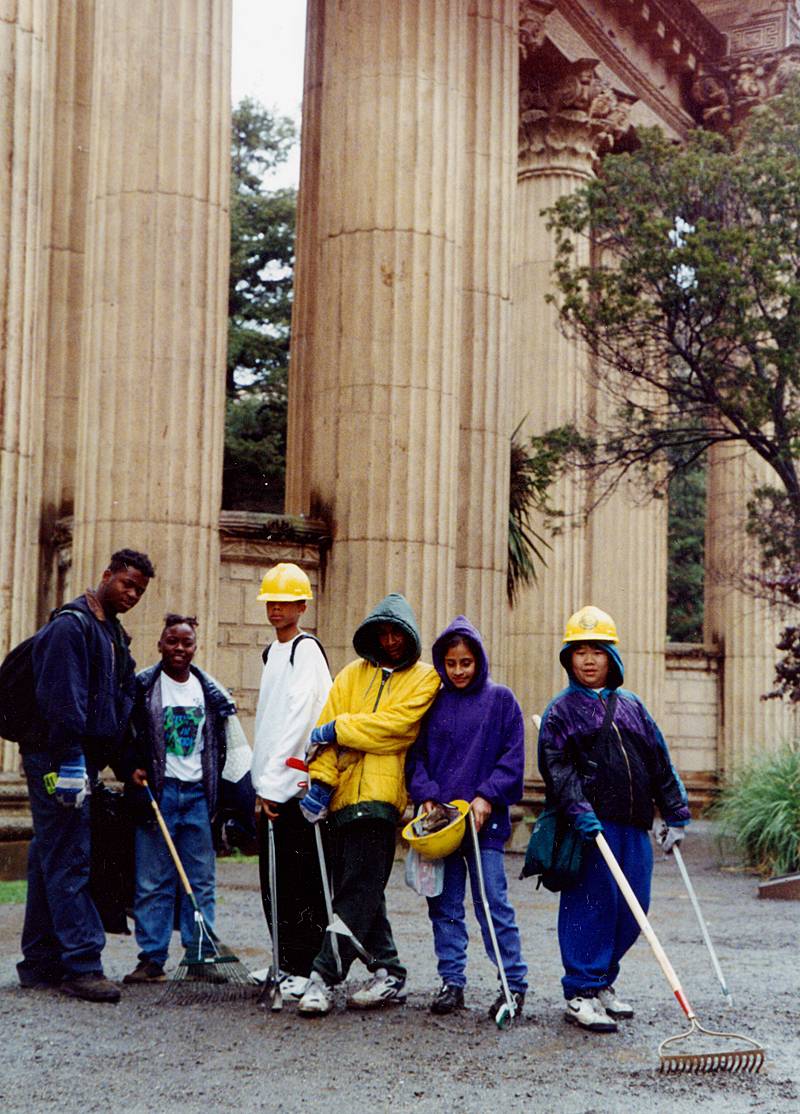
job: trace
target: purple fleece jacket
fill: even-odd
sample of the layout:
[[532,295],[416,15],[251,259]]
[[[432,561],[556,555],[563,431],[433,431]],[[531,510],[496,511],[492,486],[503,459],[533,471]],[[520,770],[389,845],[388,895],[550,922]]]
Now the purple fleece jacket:
[[[437,639],[433,646],[433,663],[444,684],[422,723],[418,738],[408,753],[406,771],[408,790],[417,807],[427,799],[448,802],[455,799],[471,800],[478,794],[492,804],[492,814],[478,836],[483,847],[502,849],[510,834],[509,806],[522,798],[525,754],[523,715],[511,689],[491,681],[488,662],[480,634],[464,616],[458,616]],[[449,682],[444,667],[445,645],[454,634],[470,637],[476,647],[476,671],[474,679],[466,689],[459,690]]]

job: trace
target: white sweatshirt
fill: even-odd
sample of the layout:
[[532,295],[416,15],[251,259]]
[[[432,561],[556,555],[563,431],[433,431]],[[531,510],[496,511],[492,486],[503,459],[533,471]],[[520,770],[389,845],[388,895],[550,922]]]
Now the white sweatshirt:
[[326,662],[317,644],[310,638],[304,638],[297,645],[292,665],[290,659],[294,639],[283,643],[276,640],[271,645],[261,681],[256,717],[251,776],[255,793],[266,800],[282,803],[305,792],[297,783],[305,780],[304,772],[285,766],[288,757],[304,760],[310,734],[316,724],[332,683]]

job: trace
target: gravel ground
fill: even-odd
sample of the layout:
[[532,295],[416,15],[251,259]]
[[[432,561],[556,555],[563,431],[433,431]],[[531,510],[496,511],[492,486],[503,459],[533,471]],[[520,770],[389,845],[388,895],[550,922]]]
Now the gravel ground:
[[[736,1003],[726,1008],[674,862],[659,857],[654,878],[653,923],[702,1022],[712,1028],[737,1030],[758,1038],[767,1048],[767,1064],[761,1075],[660,1076],[657,1071],[659,1040],[683,1028],[681,1013],[645,941],[640,940],[625,959],[619,988],[637,1007],[636,1019],[622,1023],[619,1034],[587,1034],[563,1023],[555,926],[557,897],[517,879],[522,858],[508,855],[507,865],[535,993],[529,994],[523,1021],[500,1033],[484,1013],[494,994],[496,978],[477,941],[477,926],[471,921],[471,967],[466,1012],[435,1019],[426,1008],[438,981],[423,900],[405,887],[401,863],[396,865],[387,899],[400,950],[409,967],[409,1005],[368,1015],[340,1007],[325,1019],[302,1020],[288,1004],[281,1013],[263,1013],[252,1002],[164,1008],[155,1004],[156,988],[126,989],[118,1007],[72,1001],[55,991],[21,991],[14,972],[23,912],[21,906],[0,906],[0,1110],[8,1114],[56,1109],[66,1114],[108,1111],[208,1114],[225,1111],[390,1111],[394,1114],[539,1110],[561,1114],[649,1114],[657,1110],[706,1114],[796,1110],[800,1101],[800,1018],[798,1014],[797,904],[758,900],[755,879],[720,867],[711,827],[703,822],[692,827],[685,854]],[[253,970],[268,963],[268,941],[262,919],[254,863],[220,863],[218,933]],[[136,963],[133,937],[111,937],[105,953],[106,973],[117,980]],[[364,970],[357,963],[350,982],[359,982]],[[173,961],[181,956],[174,936]]]

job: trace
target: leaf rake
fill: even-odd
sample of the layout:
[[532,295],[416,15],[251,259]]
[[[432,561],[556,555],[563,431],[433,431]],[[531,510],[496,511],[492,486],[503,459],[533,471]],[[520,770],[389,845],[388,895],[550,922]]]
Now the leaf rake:
[[[659,1046],[660,1068],[661,1073],[708,1073],[720,1071],[758,1073],[763,1065],[765,1057],[765,1049],[753,1039],[741,1034],[713,1031],[702,1026],[687,999],[675,972],[647,917],[603,835],[597,834],[596,843],[642,931],[649,943],[661,968],[690,1024],[689,1029],[665,1039]],[[703,1037],[703,1047],[694,1051],[685,1051],[678,1047],[694,1035]],[[727,1041],[727,1048],[713,1047],[718,1040]]]
[[194,936],[174,974],[157,1000],[158,1005],[180,1005],[211,1001],[230,1001],[251,996],[259,987],[248,970],[233,952],[222,943],[206,923],[161,812],[148,784],[144,781],[144,785],[161,831],[186,894],[194,910]]

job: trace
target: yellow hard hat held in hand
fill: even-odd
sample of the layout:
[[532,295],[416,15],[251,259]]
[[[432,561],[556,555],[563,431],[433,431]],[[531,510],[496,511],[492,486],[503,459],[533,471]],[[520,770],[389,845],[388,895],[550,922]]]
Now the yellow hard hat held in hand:
[[469,802],[457,798],[447,805],[436,806],[446,815],[445,825],[432,830],[427,829],[427,818],[432,814],[426,814],[422,811],[403,828],[402,837],[422,858],[432,860],[444,858],[454,852],[461,844],[465,830],[465,820],[470,810]]

